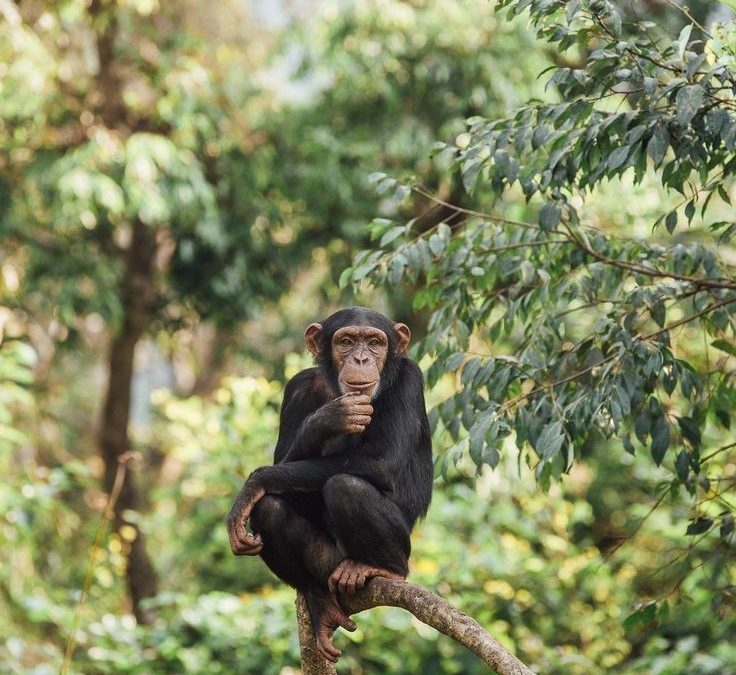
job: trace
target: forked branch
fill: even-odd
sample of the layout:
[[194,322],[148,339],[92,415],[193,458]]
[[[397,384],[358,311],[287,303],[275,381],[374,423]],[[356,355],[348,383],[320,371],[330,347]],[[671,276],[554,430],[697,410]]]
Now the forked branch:
[[[378,606],[392,606],[404,608],[422,622],[434,628],[474,652],[498,675],[534,675],[531,670],[479,625],[475,620],[423,586],[378,577],[371,580],[364,589],[349,596],[340,596],[341,604],[350,615]],[[336,675],[335,666],[321,657],[317,651],[304,598],[298,593],[296,602],[303,675]]]

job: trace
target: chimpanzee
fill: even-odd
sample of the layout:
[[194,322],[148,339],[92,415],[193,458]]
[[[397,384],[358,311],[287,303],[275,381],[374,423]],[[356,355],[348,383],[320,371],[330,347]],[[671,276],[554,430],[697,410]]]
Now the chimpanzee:
[[[337,592],[352,592],[363,587],[367,579],[377,576],[403,580],[407,575],[411,531],[417,519],[425,514],[430,503],[433,477],[430,435],[424,400],[422,374],[416,363],[405,355],[411,336],[409,328],[367,308],[356,307],[336,312],[321,323],[311,323],[304,332],[308,350],[315,356],[317,366],[300,372],[286,384],[273,466],[260,467],[249,475],[227,518],[229,540],[234,555],[260,555],[275,575],[304,593],[320,653],[333,663],[342,653],[332,644],[332,633],[339,626],[352,631],[356,626],[339,604]],[[255,534],[246,530],[249,519]]]

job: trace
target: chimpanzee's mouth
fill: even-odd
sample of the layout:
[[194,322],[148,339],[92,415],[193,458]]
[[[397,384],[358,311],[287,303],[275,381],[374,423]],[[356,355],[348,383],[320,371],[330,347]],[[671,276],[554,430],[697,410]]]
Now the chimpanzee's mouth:
[[346,386],[352,389],[367,389],[375,385],[379,381],[377,380],[367,382],[345,382]]

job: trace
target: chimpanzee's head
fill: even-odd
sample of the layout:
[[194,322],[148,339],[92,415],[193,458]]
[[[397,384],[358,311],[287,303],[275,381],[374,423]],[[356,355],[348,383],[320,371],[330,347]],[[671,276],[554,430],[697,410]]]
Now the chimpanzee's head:
[[310,323],[305,332],[305,339],[308,350],[315,356],[327,379],[334,388],[342,394],[357,390],[375,399],[379,391],[389,388],[396,378],[399,366],[398,359],[405,354],[411,337],[410,329],[404,323],[395,323],[380,313],[360,306],[337,311],[321,323]]

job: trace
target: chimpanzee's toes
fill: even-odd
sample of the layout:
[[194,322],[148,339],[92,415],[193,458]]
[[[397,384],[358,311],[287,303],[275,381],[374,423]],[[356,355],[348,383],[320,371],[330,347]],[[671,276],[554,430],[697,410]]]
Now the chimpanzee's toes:
[[332,630],[325,626],[321,626],[316,635],[317,649],[322,656],[329,661],[335,663],[341,655],[341,651],[334,646],[331,638]]
[[342,653],[332,642],[332,635],[339,626],[351,632],[357,629],[355,624],[341,607],[334,593],[328,594],[312,592],[304,594],[308,605],[318,651],[326,659],[335,663]]

